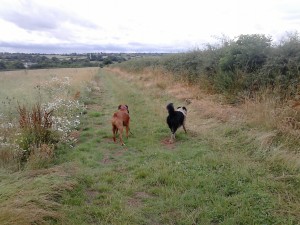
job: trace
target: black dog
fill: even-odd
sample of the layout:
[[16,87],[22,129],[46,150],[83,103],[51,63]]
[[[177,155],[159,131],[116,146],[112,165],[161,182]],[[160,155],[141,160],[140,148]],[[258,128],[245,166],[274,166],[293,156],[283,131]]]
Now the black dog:
[[185,122],[187,113],[187,109],[184,107],[178,107],[175,111],[173,104],[174,103],[169,103],[166,108],[167,108],[169,114],[167,118],[167,123],[172,133],[171,136],[170,142],[173,142],[175,139],[175,134],[178,128],[182,126],[186,134],[187,132],[185,126]]

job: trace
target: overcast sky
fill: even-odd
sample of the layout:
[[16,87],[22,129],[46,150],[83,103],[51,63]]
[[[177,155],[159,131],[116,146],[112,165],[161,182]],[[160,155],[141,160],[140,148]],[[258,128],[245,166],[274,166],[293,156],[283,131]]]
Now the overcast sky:
[[273,40],[278,40],[287,32],[300,31],[300,0],[294,0],[156,0],[0,0],[0,52],[52,53],[93,52],[181,52],[203,47],[206,43],[212,44],[217,41],[216,37],[226,36],[230,38],[234,38],[242,34],[263,34],[272,36]]

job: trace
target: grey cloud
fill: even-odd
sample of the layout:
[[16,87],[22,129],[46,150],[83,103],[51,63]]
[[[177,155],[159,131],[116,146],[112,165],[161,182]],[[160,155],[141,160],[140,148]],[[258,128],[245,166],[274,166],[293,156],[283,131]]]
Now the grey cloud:
[[26,30],[40,31],[44,31],[51,30],[58,28],[62,22],[66,22],[67,21],[71,23],[79,26],[83,26],[87,28],[95,28],[98,26],[91,22],[84,19],[78,18],[77,15],[73,14],[70,12],[64,11],[58,8],[52,7],[47,7],[34,3],[33,5],[29,0],[28,2],[24,1],[21,9],[17,8],[8,10],[0,10],[0,17],[5,20],[13,23],[19,27]]
[[49,14],[45,17],[30,15],[22,13],[16,13],[18,12],[15,13],[6,15],[2,18],[4,19],[15,24],[15,25],[26,30],[34,30],[41,31],[45,30],[54,29],[56,28],[58,24],[56,20],[54,19],[54,15]]
[[28,44],[18,43],[0,42],[0,52],[11,52],[34,53],[46,53],[50,54],[53,53],[57,54],[68,53],[74,53],[74,52],[78,53],[99,52],[134,52],[149,53],[153,52],[162,53],[170,53],[181,52],[187,50],[185,47],[160,46],[138,43],[138,42],[133,43],[133,42],[126,45],[106,44],[100,44],[92,45],[79,43],[73,44]]

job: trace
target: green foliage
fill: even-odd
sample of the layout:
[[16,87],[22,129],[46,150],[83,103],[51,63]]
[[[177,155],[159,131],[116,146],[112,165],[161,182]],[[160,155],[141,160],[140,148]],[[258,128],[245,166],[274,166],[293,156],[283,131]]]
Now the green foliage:
[[283,98],[288,98],[295,95],[299,92],[300,76],[300,39],[298,33],[289,34],[278,45],[272,44],[272,38],[260,34],[242,35],[233,40],[221,40],[221,44],[212,45],[208,45],[203,49],[197,49],[186,53],[170,54],[155,58],[151,57],[132,60],[122,63],[118,66],[126,70],[133,72],[140,72],[146,69],[161,69],[173,74],[176,79],[183,79],[191,83],[196,83],[203,88],[216,91],[220,93],[238,95],[242,94],[251,95],[255,92],[268,87],[281,89]]
[[5,70],[7,68],[6,64],[2,61],[0,61],[0,70]]
[[293,95],[297,94],[297,86],[299,86],[300,80],[300,38],[298,33],[293,33],[287,35],[280,43],[277,47],[273,49],[272,53],[268,59],[266,65],[261,72],[261,76],[265,78],[271,86],[279,86],[283,90],[293,90],[287,95]]
[[113,62],[110,58],[106,58],[103,60],[103,64],[106,65],[112,64]]
[[214,80],[215,86],[217,90],[224,93],[229,92],[234,90],[234,84],[236,80],[236,74],[232,72],[228,71],[230,72],[221,72],[216,75]]
[[193,51],[191,52],[171,55],[162,60],[164,67],[167,71],[171,71],[173,73],[177,75],[181,74],[190,82],[194,82],[196,79],[200,77],[200,72],[203,67],[203,58],[201,54],[198,54],[198,51]]
[[0,70],[11,70],[26,69],[24,68],[31,69],[54,68],[68,68],[91,67],[103,67],[104,65],[108,65],[122,62],[127,60],[124,55],[120,54],[107,53],[100,53],[78,54],[75,53],[70,55],[48,55],[36,54],[14,53],[0,53]]
[[24,64],[20,61],[11,61],[13,62],[8,62],[2,66],[3,69],[12,69],[10,70],[19,69],[25,69],[25,68]]
[[141,58],[135,58],[125,62],[116,65],[128,71],[136,72],[137,73],[141,72],[146,68],[151,68],[153,69],[160,66],[162,64],[159,60],[161,59],[157,57],[145,57]]
[[239,36],[237,40],[230,45],[226,47],[226,52],[224,56],[220,60],[220,67],[222,71],[234,71],[238,69],[250,73],[255,72],[263,66],[266,61],[268,53],[270,49],[271,43],[271,38],[266,37],[263,35],[253,34],[255,35],[243,35]]

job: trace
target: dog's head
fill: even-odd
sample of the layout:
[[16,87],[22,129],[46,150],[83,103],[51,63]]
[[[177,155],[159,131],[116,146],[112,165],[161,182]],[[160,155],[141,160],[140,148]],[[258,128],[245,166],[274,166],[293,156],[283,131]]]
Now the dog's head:
[[183,113],[185,117],[187,115],[187,111],[186,107],[182,106],[184,107],[177,107],[176,111],[179,111]]
[[128,105],[119,105],[118,108],[118,110],[123,111],[127,111],[129,115],[129,110]]

